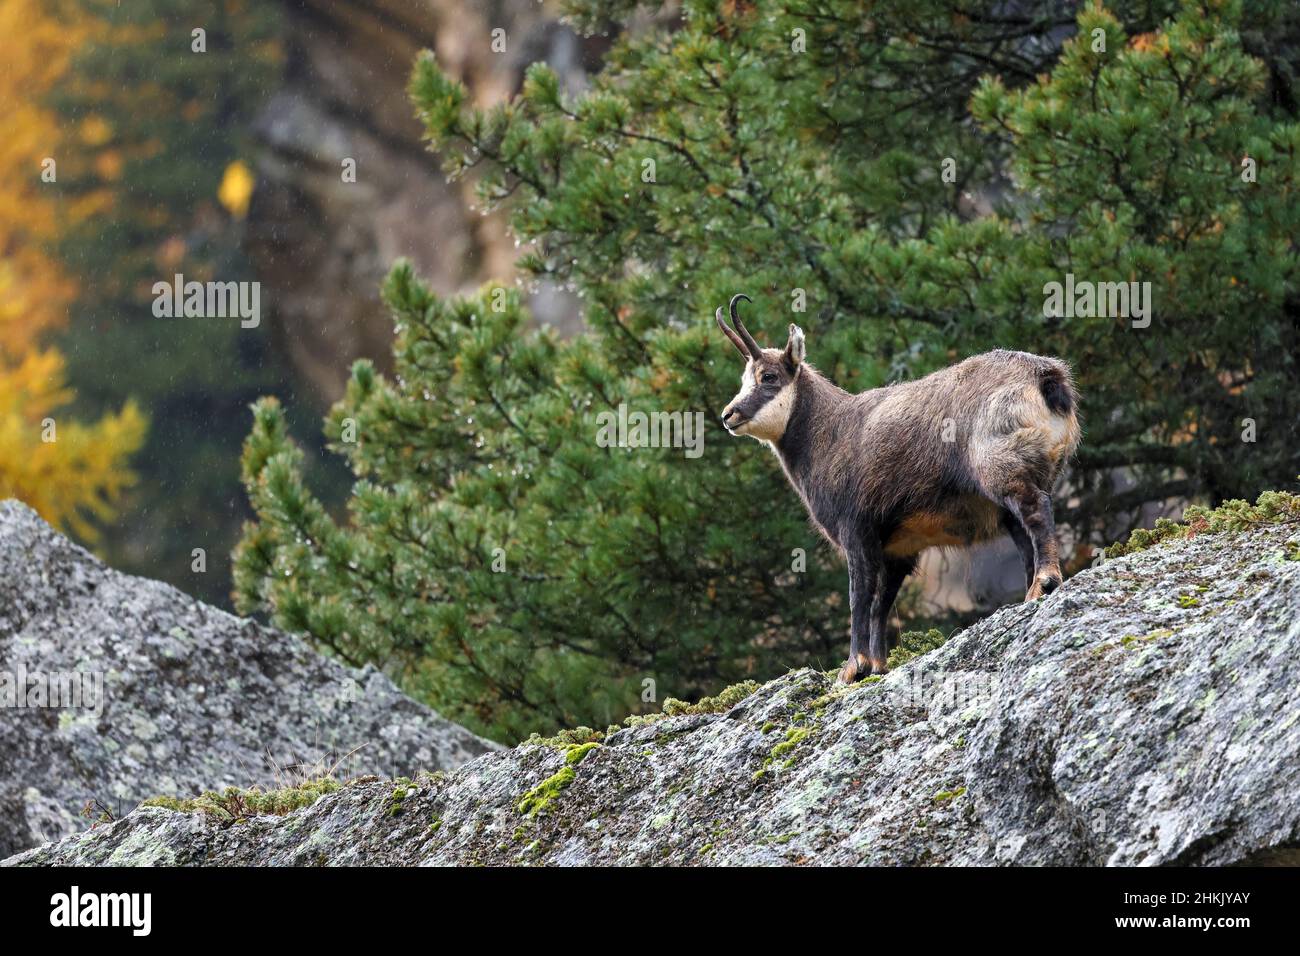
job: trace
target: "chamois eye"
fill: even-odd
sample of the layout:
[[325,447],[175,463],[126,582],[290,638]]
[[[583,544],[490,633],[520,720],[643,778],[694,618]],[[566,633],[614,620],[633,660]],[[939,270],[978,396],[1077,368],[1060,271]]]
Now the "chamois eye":
[[767,372],[761,375],[761,383],[767,385],[776,384],[779,380],[778,376],[775,373]]

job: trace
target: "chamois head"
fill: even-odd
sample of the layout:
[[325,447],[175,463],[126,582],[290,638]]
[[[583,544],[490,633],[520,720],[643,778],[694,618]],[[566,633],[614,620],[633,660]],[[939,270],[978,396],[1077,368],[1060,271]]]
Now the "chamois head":
[[731,299],[729,306],[730,316],[735,329],[728,327],[720,307],[715,316],[719,326],[746,359],[741,390],[722,412],[722,423],[732,435],[744,435],[771,442],[778,442],[784,435],[794,402],[794,385],[805,355],[804,333],[795,325],[790,325],[788,342],[783,350],[760,348],[738,317],[738,300],[753,301],[743,294],[738,294]]

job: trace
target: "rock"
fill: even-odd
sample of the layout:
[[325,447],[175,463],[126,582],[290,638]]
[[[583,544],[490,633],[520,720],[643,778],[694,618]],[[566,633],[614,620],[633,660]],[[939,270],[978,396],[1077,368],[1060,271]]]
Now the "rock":
[[[119,817],[145,798],[161,794],[190,795],[204,789],[256,785],[265,788],[334,766],[338,775],[414,773],[418,769],[453,768],[494,746],[402,695],[386,677],[372,668],[356,671],[316,654],[299,639],[202,604],[167,585],[116,573],[52,530],[24,504],[0,501],[0,857],[84,829],[81,811],[89,801]],[[18,707],[18,702],[54,675],[75,672],[86,677],[74,686],[86,692],[80,708]]]
[[150,807],[6,861],[27,865],[133,863],[272,865],[331,864],[1221,864],[1295,860],[1300,840],[1300,529],[1294,522],[1241,533],[1201,535],[1105,562],[1037,604],[1009,606],[875,682],[842,689],[820,672],[803,668],[772,681],[718,713],[683,713],[619,730],[592,746],[532,744],[482,756],[450,773],[420,774],[410,781],[355,781],[290,814],[242,818]]

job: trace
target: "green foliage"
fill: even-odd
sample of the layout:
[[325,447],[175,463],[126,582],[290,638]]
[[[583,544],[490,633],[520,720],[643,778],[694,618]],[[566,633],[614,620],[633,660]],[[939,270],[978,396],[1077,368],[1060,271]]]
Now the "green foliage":
[[[344,398],[328,417],[327,434],[357,474],[350,529],[337,526],[301,481],[301,455],[291,443],[277,402],[260,402],[244,456],[245,481],[260,522],[249,529],[236,557],[235,587],[242,610],[271,606],[280,625],[305,632],[350,662],[381,661],[447,714],[498,735],[522,737],[535,730],[623,718],[650,677],[679,697],[702,696],[724,679],[743,679],[754,667],[755,606],[779,612],[792,592],[818,587],[823,600],[837,588],[839,572],[816,546],[801,515],[788,507],[768,521],[770,535],[713,533],[709,519],[734,498],[738,471],[763,483],[766,465],[738,443],[706,434],[706,453],[735,464],[730,471],[692,467],[680,450],[598,448],[594,412],[626,402],[631,408],[706,408],[721,402],[664,397],[677,390],[705,388],[679,363],[659,361],[626,380],[593,338],[562,345],[546,334],[527,334],[513,289],[493,312],[493,290],[449,303],[434,298],[402,264],[385,284],[384,297],[397,316],[396,373],[390,381],[358,362]],[[759,658],[769,670],[810,645],[802,629],[773,637]],[[686,349],[700,374],[711,380],[713,338],[696,329]],[[815,552],[808,575],[780,574],[796,545]],[[840,654],[838,635],[828,630],[819,651],[828,658]]]
[[[844,570],[815,536],[769,453],[713,424],[735,389],[741,363],[712,323],[713,309],[738,290],[755,298],[749,324],[761,340],[780,345],[789,320],[806,328],[810,359],[850,391],[913,377],[992,346],[1062,355],[1076,366],[1087,434],[1063,519],[1086,539],[1135,518],[1137,504],[1178,494],[1216,500],[1293,475],[1297,455],[1294,322],[1296,110],[1281,88],[1300,29],[1282,4],[1252,4],[1251,56],[1244,53],[1238,5],[1134,4],[1079,13],[1079,39],[1053,40],[1074,21],[980,2],[957,14],[949,3],[762,2],[741,4],[684,3],[680,21],[617,35],[603,71],[580,97],[569,97],[546,66],[535,65],[515,100],[480,110],[427,53],[416,64],[409,88],[420,118],[453,177],[473,173],[485,206],[509,205],[528,280],[555,282],[581,295],[589,333],[567,342],[530,328],[514,288],[440,300],[400,263],[383,289],[398,330],[391,378],[360,362],[325,430],[356,476],[348,526],[335,524],[308,490],[279,408],[262,402],[244,453],[244,478],[257,516],[237,553],[236,588],[242,610],[265,610],[351,662],[375,661],[455,720],[509,739],[560,726],[610,724],[636,708],[646,678],[681,699],[801,664],[830,665],[845,653]],[[1127,319],[1043,319],[1044,285],[1071,271],[1083,280],[1150,280],[1156,305],[1150,329],[1132,329]],[[706,426],[702,458],[671,449],[600,447],[596,415],[629,410],[702,412]],[[619,31],[630,3],[569,2],[583,28]],[[1005,191],[1004,171],[1015,188],[995,214],[973,219],[968,194]],[[1238,162],[1247,153],[1260,163],[1260,183],[1243,183]],[[1257,443],[1239,440],[1243,417],[1259,422]],[[1093,30],[1102,30],[1109,53],[1092,52]],[[793,571],[796,548],[807,552],[807,570]],[[943,178],[943,159],[955,160],[956,182]],[[1117,468],[1131,483],[1114,491]]]
[[[1028,199],[1010,216],[965,229],[952,252],[978,274],[983,287],[974,289],[975,318],[962,323],[961,342],[996,341],[1057,352],[1075,364],[1083,391],[1086,436],[1074,482],[1082,501],[1070,517],[1081,531],[1099,530],[1120,511],[1142,502],[1187,496],[1215,501],[1283,483],[1294,473],[1299,402],[1293,387],[1300,347],[1295,316],[1295,258],[1289,237],[1297,227],[1296,176],[1300,131],[1292,109],[1279,116],[1264,93],[1269,66],[1242,51],[1240,3],[1185,4],[1158,32],[1124,38],[1124,25],[1100,7],[1081,12],[1079,36],[1067,43],[1049,81],[1010,92],[995,78],[980,83],[971,110],[984,127],[1010,142],[1014,183]],[[1043,285],[1068,273],[1097,282],[1150,281],[1155,309],[1149,329],[1134,329],[1124,319],[1040,319]],[[899,279],[909,300],[943,305],[968,285],[945,281],[950,262],[931,259]],[[1114,467],[1128,467],[1136,484],[1122,493],[1113,492]],[[1243,158],[1258,162],[1258,182],[1244,182]],[[1107,53],[1092,52],[1093,30],[1105,31]],[[1261,432],[1253,444],[1242,440],[1248,418]],[[1250,17],[1267,17],[1276,7],[1251,3]]]
[[1247,531],[1266,525],[1300,521],[1300,495],[1279,491],[1262,492],[1254,504],[1242,499],[1229,500],[1212,509],[1197,504],[1186,508],[1180,522],[1161,517],[1152,529],[1136,529],[1125,542],[1116,543],[1105,549],[1106,558],[1114,558],[1142,551],[1169,540],[1186,539],[1198,534]]

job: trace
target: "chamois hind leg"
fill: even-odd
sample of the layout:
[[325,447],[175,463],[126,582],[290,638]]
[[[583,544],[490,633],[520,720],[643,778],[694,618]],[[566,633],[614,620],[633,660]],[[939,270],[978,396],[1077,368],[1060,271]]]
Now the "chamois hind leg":
[[1034,582],[1035,566],[1035,555],[1033,542],[1017,516],[1004,506],[1001,517],[1002,524],[1015,544],[1023,562],[1026,589],[1032,588]]
[[1055,590],[1062,582],[1052,506],[1050,496],[1040,488],[1026,480],[1011,483],[1004,501],[1005,506],[1019,521],[1033,543],[1034,557],[1034,575],[1026,595],[1026,601],[1034,600]]
[[880,543],[877,536],[855,532],[843,536],[849,571],[849,592],[851,615],[851,640],[848,660],[842,667],[838,678],[841,683],[849,684],[873,671],[868,657],[871,629],[871,614],[882,559]]
[[887,672],[887,660],[890,647],[888,621],[898,593],[906,577],[914,570],[915,562],[907,559],[887,558],[882,565],[879,576],[879,583],[873,602],[871,620],[871,631],[868,654],[872,674],[883,674]]

